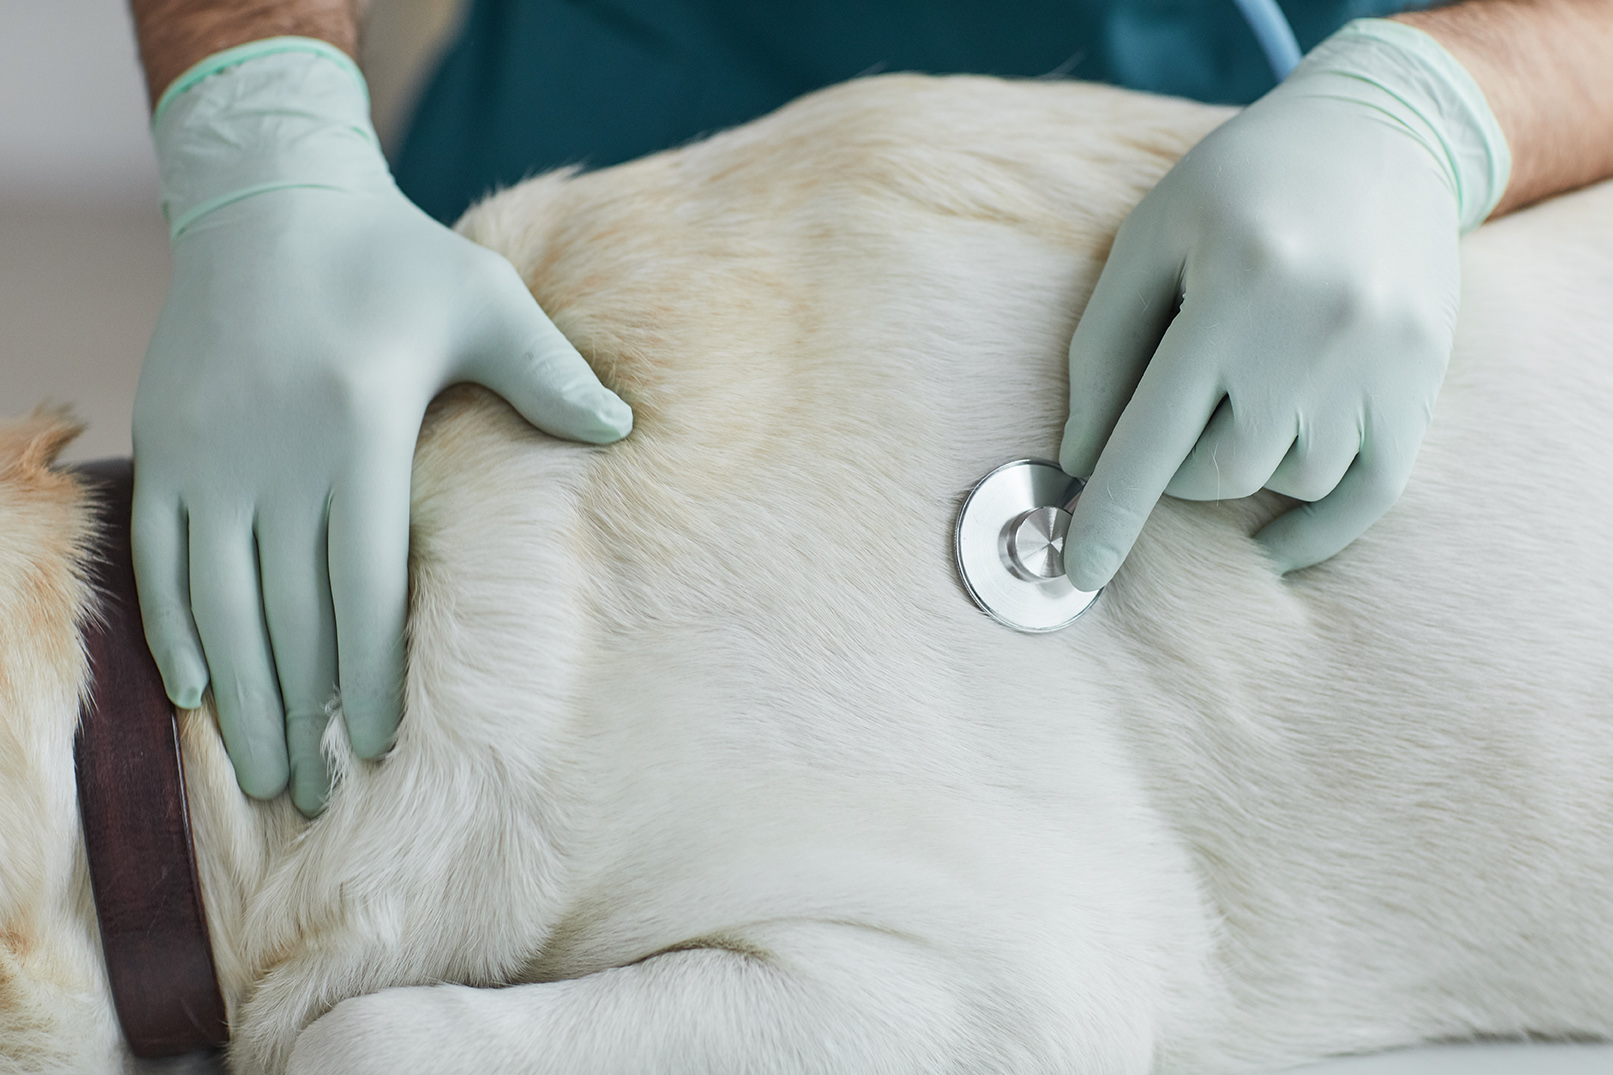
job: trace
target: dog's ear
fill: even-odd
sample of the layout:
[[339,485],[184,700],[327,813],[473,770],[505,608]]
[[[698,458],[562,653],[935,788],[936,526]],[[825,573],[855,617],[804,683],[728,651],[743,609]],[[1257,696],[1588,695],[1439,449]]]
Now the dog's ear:
[[35,478],[49,468],[61,450],[84,429],[66,407],[41,407],[25,418],[0,423],[0,478]]

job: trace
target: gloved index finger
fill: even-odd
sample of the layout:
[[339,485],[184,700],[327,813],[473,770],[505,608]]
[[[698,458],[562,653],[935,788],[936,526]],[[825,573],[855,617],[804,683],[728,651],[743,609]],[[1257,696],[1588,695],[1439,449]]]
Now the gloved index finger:
[[1068,474],[1085,477],[1093,473],[1100,452],[1134,393],[1171,318],[1179,291],[1179,262],[1165,256],[1151,236],[1146,207],[1139,207],[1120,229],[1112,251],[1072,337],[1068,351],[1070,409],[1061,444],[1059,462]]
[[1202,433],[1221,395],[1216,381],[1200,372],[1212,364],[1175,362],[1185,340],[1192,339],[1191,326],[1180,318],[1171,326],[1119,418],[1074,509],[1065,544],[1065,560],[1070,580],[1079,589],[1090,592],[1106,584],[1124,561],[1148,517],[1170,481]]

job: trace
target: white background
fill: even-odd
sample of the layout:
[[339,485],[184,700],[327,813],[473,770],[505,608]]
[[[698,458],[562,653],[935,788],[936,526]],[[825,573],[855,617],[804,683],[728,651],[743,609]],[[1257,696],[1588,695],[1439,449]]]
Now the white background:
[[147,109],[132,31],[124,0],[0,0],[0,197],[11,201],[43,199],[91,203],[152,206],[156,191],[156,167],[146,129]]
[[146,97],[124,0],[0,0],[0,418],[26,412],[43,402],[68,403],[91,427],[69,453],[76,458],[128,453],[128,413],[145,341],[161,303],[169,271],[167,243],[157,204],[157,172],[147,129]]

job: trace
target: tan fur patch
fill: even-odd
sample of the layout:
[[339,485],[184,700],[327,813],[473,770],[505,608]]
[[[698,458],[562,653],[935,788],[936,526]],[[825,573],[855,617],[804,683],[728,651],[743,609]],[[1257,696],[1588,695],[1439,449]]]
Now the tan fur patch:
[[0,698],[10,698],[21,686],[15,682],[17,667],[29,667],[22,656],[43,647],[51,654],[49,663],[68,675],[68,664],[77,656],[76,634],[70,629],[78,623],[87,596],[82,587],[82,566],[90,536],[89,518],[78,482],[70,472],[50,469],[56,456],[83,428],[65,408],[40,409],[23,419],[0,423],[0,506],[7,508],[0,558],[0,607],[6,614],[0,626]]
[[[83,1049],[104,1050],[103,1037],[90,1031],[81,1006],[90,995],[83,952],[62,947],[64,915],[71,915],[76,819],[72,809],[72,739],[87,666],[77,630],[91,604],[84,568],[94,532],[92,507],[72,471],[52,469],[53,461],[82,428],[65,409],[41,409],[24,418],[0,422],[0,817],[0,1042],[0,1071],[84,1070]],[[86,1031],[77,1037],[63,1032],[68,1024]]]
[[35,940],[31,936],[13,928],[0,930],[0,948],[7,950],[20,959],[26,958],[33,950],[35,946]]
[[45,408],[41,407],[24,419],[0,425],[0,479],[33,481],[50,475],[48,469],[62,450],[83,431],[83,425],[75,419],[67,408]]

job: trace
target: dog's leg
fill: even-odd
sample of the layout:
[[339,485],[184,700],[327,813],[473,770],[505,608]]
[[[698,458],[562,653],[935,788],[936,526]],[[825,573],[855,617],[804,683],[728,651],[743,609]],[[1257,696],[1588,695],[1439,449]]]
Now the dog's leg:
[[918,940],[846,924],[785,922],[744,930],[743,938],[665,952],[633,964],[572,979],[494,989],[442,986],[397,988],[344,1001],[299,1036],[289,1066],[293,1075],[559,1075],[711,1075],[1008,1073],[1059,1070],[1120,1073],[1147,1071],[1153,1049],[1143,1021],[1058,1011],[1005,976],[982,972]]

